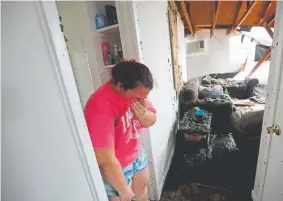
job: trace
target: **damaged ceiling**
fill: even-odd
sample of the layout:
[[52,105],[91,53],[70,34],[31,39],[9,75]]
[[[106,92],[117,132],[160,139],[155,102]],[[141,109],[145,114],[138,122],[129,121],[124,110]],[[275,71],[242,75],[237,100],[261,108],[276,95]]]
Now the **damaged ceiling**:
[[[210,37],[214,36],[214,31],[218,29],[226,30],[227,35],[237,32],[241,32],[241,34],[245,34],[240,31],[250,31],[251,28],[255,26],[260,26],[265,28],[272,40],[273,38],[273,32],[271,28],[274,28],[276,7],[276,0],[268,1],[249,1],[245,0],[239,1],[227,1],[218,0],[214,1],[175,1],[176,5],[181,16],[184,24],[186,35],[194,36],[198,31],[206,29],[210,30]],[[259,67],[271,54],[271,48],[267,48],[263,56],[254,67],[250,73],[250,75],[254,73]]]
[[185,26],[185,30],[187,34],[193,35],[198,31],[204,29],[210,29],[211,38],[213,34],[215,29],[226,29],[228,35],[234,32],[240,28],[243,29],[247,28],[248,29],[254,26],[264,26],[271,36],[274,33],[269,29],[274,27],[274,22],[276,7],[276,1],[219,1],[176,1],[176,4],[181,15]]

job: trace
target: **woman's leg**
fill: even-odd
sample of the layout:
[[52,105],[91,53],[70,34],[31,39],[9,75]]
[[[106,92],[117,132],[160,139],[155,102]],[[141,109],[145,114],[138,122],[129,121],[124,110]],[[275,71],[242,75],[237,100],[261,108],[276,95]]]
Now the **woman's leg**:
[[138,172],[136,172],[132,179],[132,187],[134,194],[135,192],[136,197],[135,201],[148,201],[148,197],[147,186],[149,179],[149,169],[147,168],[144,169]]
[[108,199],[110,200],[108,201],[120,201],[119,197],[112,197]]

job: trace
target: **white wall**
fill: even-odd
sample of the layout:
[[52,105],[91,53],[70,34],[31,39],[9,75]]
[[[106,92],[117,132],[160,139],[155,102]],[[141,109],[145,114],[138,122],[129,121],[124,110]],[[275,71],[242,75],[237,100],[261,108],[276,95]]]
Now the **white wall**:
[[[154,175],[150,175],[152,180],[153,178],[157,188],[157,194],[150,193],[150,198],[153,200],[158,200],[161,193],[168,169],[169,168],[174,149],[175,143],[173,131],[173,126],[176,121],[176,112],[178,107],[177,102],[176,93],[174,89],[172,67],[170,40],[167,10],[168,2],[152,2],[133,2],[136,19],[135,20],[137,31],[138,39],[137,43],[140,51],[140,60],[148,66],[152,72],[155,79],[155,86],[150,94],[149,98],[157,110],[158,114],[158,118],[156,124],[149,129],[149,134],[150,142],[144,145],[147,151],[151,151],[152,156],[149,160],[154,169]],[[152,191],[151,186],[149,190]]]
[[[72,121],[76,118],[83,122],[83,116],[75,86],[74,77],[68,76],[68,87],[61,82],[63,74],[71,75],[71,68],[60,30],[58,16],[54,2],[2,2],[2,71],[3,75],[2,86],[2,115],[3,119],[2,126],[2,201],[76,201],[80,200],[89,201],[98,200],[92,185],[101,181],[100,173],[95,175],[96,181],[92,180],[87,176],[90,171],[97,173],[98,169],[85,126],[76,127],[78,122]],[[79,138],[87,139],[83,146],[88,148],[88,156],[82,154],[86,149],[82,150]],[[92,158],[92,163],[86,163],[86,157]],[[80,112],[75,115],[71,112],[75,108]],[[73,98],[65,93],[70,93],[74,94]],[[56,55],[60,55],[60,59],[56,59]],[[43,9],[42,4],[48,5]],[[53,35],[51,30],[57,33]],[[67,88],[73,88],[69,92]],[[101,194],[104,188],[100,188]],[[55,46],[54,40],[58,42]]]
[[186,57],[187,75],[188,79],[200,77],[208,74],[215,73],[235,72],[240,68],[240,64],[230,63],[230,45],[229,36],[227,36],[225,30],[215,30],[214,37],[210,38],[210,30],[202,30],[197,33],[194,39],[187,37],[187,41],[194,41],[200,39],[207,39],[207,52],[197,55],[191,55]]

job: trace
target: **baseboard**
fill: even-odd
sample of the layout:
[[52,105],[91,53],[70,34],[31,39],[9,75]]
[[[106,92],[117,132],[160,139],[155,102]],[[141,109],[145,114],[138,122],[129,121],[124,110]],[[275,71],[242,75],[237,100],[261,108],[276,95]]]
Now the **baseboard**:
[[168,162],[165,168],[165,169],[161,182],[160,186],[158,190],[158,198],[160,199],[162,192],[165,182],[167,175],[169,171],[170,166],[172,161],[175,149],[175,144],[174,144],[171,152],[170,153],[168,160]]
[[252,190],[251,195],[253,201],[258,201],[256,194],[254,190]]

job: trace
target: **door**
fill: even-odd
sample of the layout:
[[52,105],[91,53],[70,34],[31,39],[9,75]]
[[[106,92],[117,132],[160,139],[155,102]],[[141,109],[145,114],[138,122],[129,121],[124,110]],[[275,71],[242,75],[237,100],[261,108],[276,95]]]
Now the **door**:
[[283,201],[283,138],[281,129],[283,128],[283,78],[283,64],[281,59],[281,63],[280,67],[281,69],[281,73],[280,84],[278,90],[278,100],[276,105],[275,118],[274,124],[276,129],[272,135],[270,146],[270,150],[268,159],[268,163],[263,191],[262,201],[266,201],[270,200],[275,201]]
[[274,115],[274,126],[276,126],[276,129],[271,135],[270,147],[269,156],[267,160],[267,167],[265,180],[263,188],[262,201],[268,200],[277,201],[283,201],[283,138],[281,129],[283,128],[283,66],[283,38],[282,34],[283,28],[283,2],[278,2],[277,7],[277,15],[275,25],[276,23],[275,30],[276,28],[275,36],[276,38],[273,44],[275,50],[276,48],[273,60],[274,60],[271,67],[279,70],[278,75],[279,76],[278,80],[277,89],[273,92],[277,94]]
[[263,122],[263,126],[258,161],[254,188],[252,195],[254,201],[279,201],[283,200],[283,160],[283,143],[282,130],[281,135],[276,135],[276,133],[268,134],[267,131],[267,127],[278,125],[282,129],[283,125],[283,75],[283,39],[282,35],[283,31],[283,2],[278,1],[275,20],[275,27],[273,40],[269,79],[268,84],[268,92],[269,92],[265,108],[265,112]]

